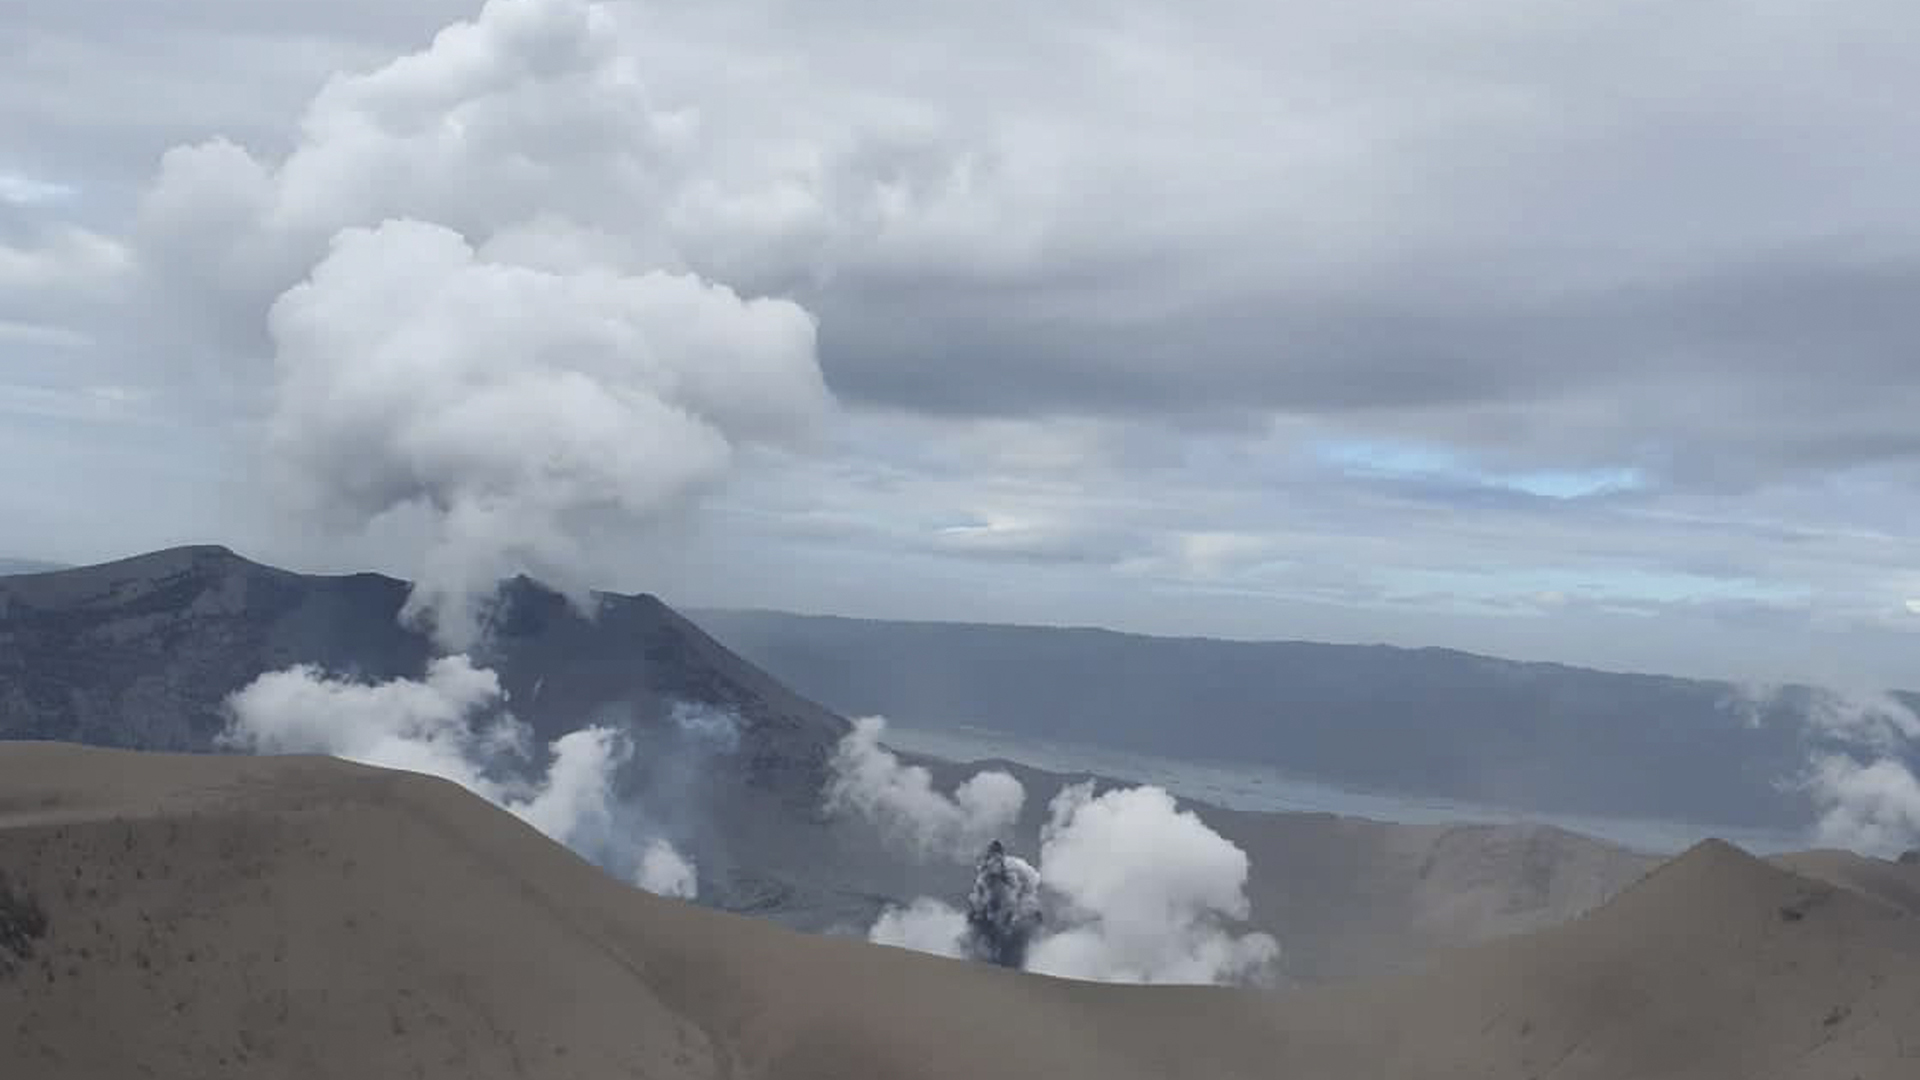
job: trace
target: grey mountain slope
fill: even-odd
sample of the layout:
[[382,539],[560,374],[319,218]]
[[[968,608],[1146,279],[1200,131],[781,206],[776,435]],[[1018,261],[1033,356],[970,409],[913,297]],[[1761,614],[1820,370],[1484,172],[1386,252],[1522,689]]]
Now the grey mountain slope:
[[[827,755],[846,727],[843,719],[795,694],[651,596],[604,596],[596,619],[584,620],[554,594],[524,580],[513,584],[480,661],[499,671],[516,711],[547,739],[593,722],[621,723],[642,743],[630,785],[701,866],[703,902],[812,930],[860,930],[887,904],[925,894],[959,897],[970,881],[964,866],[916,863],[884,848],[869,825],[824,817],[820,807]],[[432,649],[397,621],[408,585],[380,575],[310,576],[261,566],[218,547],[165,551],[101,566],[0,580],[0,736],[151,749],[206,750],[224,722],[223,698],[263,672],[300,662],[371,679],[420,675]],[[1199,805],[1205,819],[1252,854],[1251,894],[1257,925],[1282,939],[1287,977],[1309,983],[1408,966],[1432,951],[1556,923],[1590,908],[1638,876],[1650,862],[1590,839],[1536,826],[1408,827],[1309,815],[1240,814]],[[682,775],[665,716],[678,700],[737,711],[744,727],[740,754],[702,762],[699,776]],[[1048,799],[1071,778],[1014,767],[1030,793],[1024,819],[1007,839],[1021,852],[1035,851]],[[927,761],[944,786],[974,771],[974,766]]]
[[1654,871],[1605,906],[1566,926],[1450,954],[1426,969],[1345,986],[1276,995],[1202,988],[1096,986],[813,937],[648,896],[610,880],[514,819],[447,783],[320,759],[152,755],[27,743],[0,748],[0,927],[20,931],[0,944],[0,1061],[21,1080],[387,1077],[460,1078],[647,1076],[655,1080],[1042,1077],[1070,1080],[1250,1080],[1259,1077],[1533,1080],[1803,1080],[1913,1076],[1912,1018],[1920,1013],[1920,920],[1884,903],[1767,865],[1723,844],[1706,843]]
[[1785,784],[1805,766],[1804,689],[1790,689],[1755,715],[1725,683],[1514,662],[1440,649],[1148,637],[1087,629],[880,621],[753,611],[699,611],[694,616],[728,646],[801,693],[847,715],[884,714],[902,723],[935,727],[959,724],[1171,756],[1256,761],[1305,776],[1399,792],[1488,802],[1534,810],[1700,821],[1730,826],[1795,827],[1809,819],[1804,797]]
[[[407,583],[377,575],[313,576],[272,569],[211,546],[169,550],[98,566],[0,580],[0,737],[165,750],[209,751],[225,722],[225,697],[265,672],[301,663],[370,680],[420,676],[433,650],[426,638],[398,623]],[[771,896],[796,909],[823,902],[781,875],[784,851],[819,846],[781,835],[782,829],[808,830],[823,782],[827,750],[846,727],[843,720],[782,688],[651,596],[605,596],[593,621],[580,618],[559,596],[528,581],[510,585],[488,645],[475,658],[498,672],[517,714],[545,740],[598,721],[619,724],[650,749],[672,741],[669,711],[678,701],[717,707],[737,713],[743,726],[740,753],[704,765],[709,773],[671,808],[670,830],[708,854],[720,902],[761,903]],[[744,850],[737,865],[728,839],[744,835],[769,850]],[[644,774],[656,757],[644,756],[629,782],[642,786],[662,779]],[[754,867],[736,889],[729,885],[734,865]]]
[[[0,676],[12,696],[0,718],[0,734],[157,749],[207,750],[225,721],[219,707],[226,696],[262,673],[299,662],[372,680],[419,675],[433,651],[426,637],[399,624],[408,584],[376,574],[304,576],[254,563],[220,546],[167,550],[99,566],[12,577],[0,582]],[[548,739],[607,715],[655,725],[678,700],[736,709],[769,763],[790,749],[801,755],[839,736],[845,723],[753,668],[652,596],[603,595],[594,620],[583,619],[550,591],[523,580],[511,584],[486,647],[474,658],[499,672],[517,714]]]
[[0,576],[47,572],[66,568],[68,564],[44,560],[9,557],[0,557]]

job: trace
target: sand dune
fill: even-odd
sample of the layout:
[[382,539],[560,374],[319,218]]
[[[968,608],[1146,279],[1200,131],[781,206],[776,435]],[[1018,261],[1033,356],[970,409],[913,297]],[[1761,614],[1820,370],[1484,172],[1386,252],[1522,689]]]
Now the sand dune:
[[[1597,1078],[1609,1077],[1833,1077],[1896,1078],[1920,1075],[1920,1041],[1911,1028],[1920,1007],[1920,928],[1911,915],[1839,887],[1788,873],[1712,840],[1671,861],[1594,913],[1565,926],[1452,954],[1414,977],[1305,995],[1287,1004],[1283,1060],[1327,1075]],[[1362,1046],[1370,1031],[1377,1045]]]
[[1769,861],[1795,873],[1845,888],[1890,905],[1920,917],[1920,864],[1891,862],[1838,850],[1816,850],[1777,856]]
[[1248,889],[1257,921],[1286,942],[1285,972],[1303,985],[1341,982],[1423,965],[1439,951],[1559,925],[1602,904],[1658,864],[1661,860],[1549,826],[1530,824],[1406,825],[1324,815],[1233,812],[1207,807],[1205,820],[1248,852],[1252,867]]
[[507,815],[447,783],[317,759],[160,756],[42,744],[0,746],[0,942],[33,906],[46,914],[19,954],[0,943],[0,1059],[7,1077],[1103,1077],[1905,1077],[1919,1074],[1920,922],[1894,905],[1762,863],[1724,845],[1706,845],[1667,865],[1593,914],[1569,925],[1449,955],[1426,971],[1338,989],[1283,994],[1074,984],[830,939],[664,901],[622,886]]

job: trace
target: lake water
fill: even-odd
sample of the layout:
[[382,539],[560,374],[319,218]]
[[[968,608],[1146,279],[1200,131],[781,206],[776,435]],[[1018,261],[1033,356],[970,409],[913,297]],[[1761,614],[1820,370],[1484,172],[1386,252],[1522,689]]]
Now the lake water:
[[1657,820],[1542,813],[1460,801],[1354,789],[1290,775],[1259,765],[1178,759],[1011,734],[973,726],[933,728],[889,725],[885,741],[898,749],[961,762],[999,758],[1054,772],[1095,774],[1118,780],[1158,785],[1178,796],[1237,810],[1323,812],[1382,821],[1414,824],[1541,822],[1607,840],[1650,854],[1671,854],[1709,837],[1719,837],[1761,855],[1810,847],[1806,833]]

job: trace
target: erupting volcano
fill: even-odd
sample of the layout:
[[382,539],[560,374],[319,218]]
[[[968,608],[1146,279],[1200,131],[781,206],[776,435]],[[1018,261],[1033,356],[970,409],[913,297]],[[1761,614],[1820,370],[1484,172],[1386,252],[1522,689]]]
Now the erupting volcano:
[[1039,872],[1027,861],[1007,853],[1002,841],[993,840],[977,863],[976,878],[967,899],[965,952],[976,960],[1018,969],[1024,967],[1029,943],[1043,922]]

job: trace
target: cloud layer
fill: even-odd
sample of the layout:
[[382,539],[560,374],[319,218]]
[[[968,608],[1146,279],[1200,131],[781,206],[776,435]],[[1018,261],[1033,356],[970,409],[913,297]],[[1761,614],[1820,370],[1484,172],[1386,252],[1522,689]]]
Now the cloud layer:
[[[11,359],[0,399],[5,506],[27,555],[85,559],[217,533],[274,559],[418,571],[430,552],[460,575],[572,545],[625,587],[679,583],[692,599],[870,612],[1118,623],[1134,628],[1449,644],[1610,665],[1768,677],[1899,677],[1920,619],[1909,547],[1919,387],[1908,360],[1920,250],[1908,182],[1919,16],[1895,1],[1704,3],[1681,15],[1641,5],[1161,3],[859,7],[536,0],[290,3],[102,1],[25,7],[0,27],[0,123],[11,135],[0,182],[0,338]],[[629,484],[528,528],[541,550],[474,540],[468,475],[426,477],[365,536],[312,538],[256,487],[258,430],[279,408],[273,304],[332,258],[342,233],[389,235],[412,221],[455,232],[473,253],[455,291],[493,270],[637,282],[664,271],[754,300],[784,296],[815,317],[818,366],[845,409],[798,458],[763,459],[753,430],[692,411],[731,447],[722,501],[699,512],[704,543],[601,537],[600,522],[627,516]],[[367,516],[366,496],[331,466],[302,459],[306,487],[347,523]],[[393,348],[422,328],[360,311]],[[152,391],[107,418],[92,403],[125,386]],[[68,498],[39,473],[86,478],[98,501]],[[580,309],[544,301],[526,314],[555,330]],[[587,376],[609,393],[635,381],[589,362]],[[206,376],[196,395],[177,391],[183,366]]]

